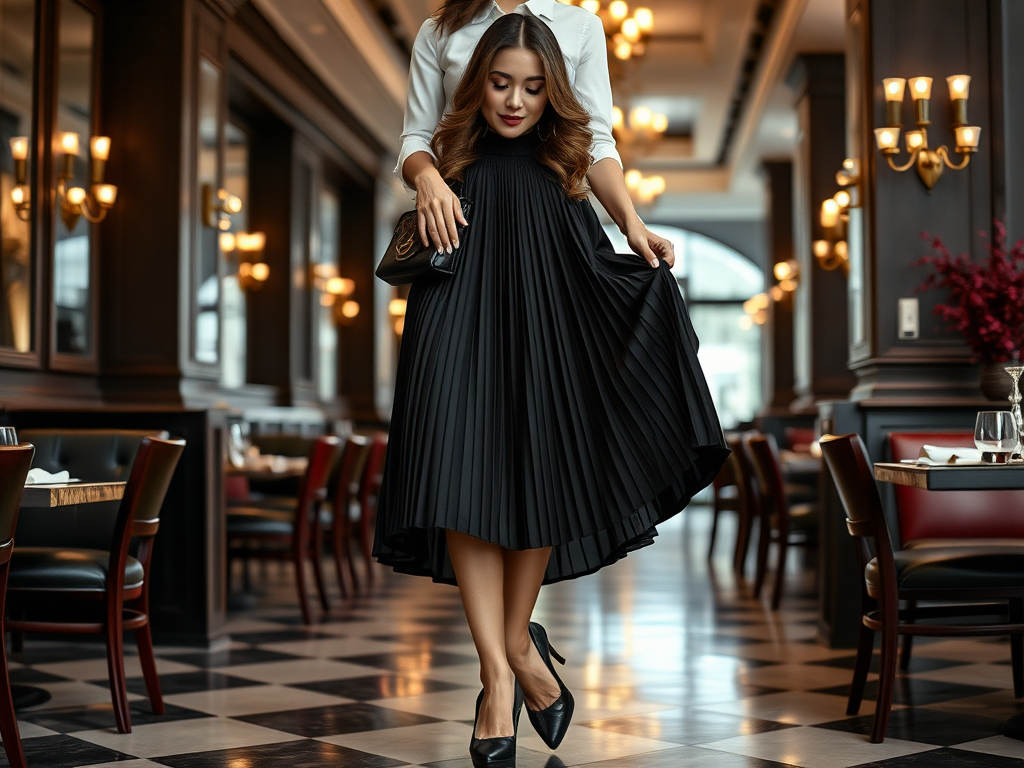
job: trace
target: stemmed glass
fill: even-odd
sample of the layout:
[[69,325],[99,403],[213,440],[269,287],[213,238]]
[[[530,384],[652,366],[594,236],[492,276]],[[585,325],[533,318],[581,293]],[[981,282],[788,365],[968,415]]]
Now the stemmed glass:
[[0,428],[0,445],[18,445],[18,441],[16,431],[14,427],[4,426]]
[[1009,462],[1018,463],[1024,462],[1024,456],[1022,456],[1021,432],[1024,431],[1024,422],[1022,418],[1021,404],[1022,398],[1019,388],[1019,382],[1021,375],[1024,371],[1024,365],[1005,366],[1005,370],[1012,380],[1013,385],[1009,399],[1011,406],[1010,412],[1013,417],[1018,436],[1018,441],[1009,458]]
[[1005,463],[1011,453],[1019,443],[1017,426],[1013,415],[1006,411],[983,411],[978,413],[975,432],[975,445],[982,453],[984,458],[985,454],[993,454],[992,463]]

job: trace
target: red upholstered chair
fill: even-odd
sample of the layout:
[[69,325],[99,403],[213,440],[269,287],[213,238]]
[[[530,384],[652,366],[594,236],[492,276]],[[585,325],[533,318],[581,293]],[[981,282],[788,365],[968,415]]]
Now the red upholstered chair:
[[720,514],[724,511],[735,511],[742,517],[741,500],[739,485],[737,462],[735,455],[730,455],[717,474],[712,484],[713,506],[712,511],[713,515],[708,554],[709,562],[713,557]]
[[377,502],[382,481],[383,468],[388,439],[387,433],[375,433],[372,438],[369,455],[367,459],[359,495],[360,507],[359,532],[359,544],[365,563],[366,573],[368,581],[373,582],[372,543],[376,517]]
[[816,430],[812,427],[785,427],[785,434],[787,447],[794,452],[805,453],[809,451],[811,446],[816,440]]
[[343,598],[349,594],[344,575],[346,560],[355,591],[358,586],[358,578],[352,553],[352,524],[350,510],[359,500],[368,457],[371,450],[371,439],[365,436],[352,435],[347,438],[342,454],[329,483],[328,500],[331,508],[329,518],[321,520],[330,539],[339,587]]

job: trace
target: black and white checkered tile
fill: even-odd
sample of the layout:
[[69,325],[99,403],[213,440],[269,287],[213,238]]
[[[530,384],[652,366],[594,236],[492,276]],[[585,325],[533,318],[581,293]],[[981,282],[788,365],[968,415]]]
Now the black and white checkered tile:
[[[811,572],[794,567],[791,596],[774,615],[735,584],[723,558],[710,572],[705,559],[707,512],[696,508],[665,527],[655,546],[593,576],[543,589],[537,615],[569,662],[564,677],[578,700],[574,725],[556,754],[549,751],[522,719],[518,768],[581,766],[616,768],[777,768],[1019,766],[1024,758],[1024,743],[997,735],[999,722],[1024,710],[1011,691],[1008,642],[951,640],[917,644],[911,671],[899,679],[888,739],[881,745],[868,744],[874,683],[858,717],[844,716],[853,652],[818,646],[813,598],[800,588],[812,583]],[[455,589],[381,571],[374,594],[337,610],[330,619],[307,630],[299,623],[286,573],[271,568],[259,608],[232,617],[229,644],[209,652],[186,648],[157,648],[167,714],[152,715],[136,659],[127,661],[134,730],[125,736],[114,730],[102,647],[94,643],[27,640],[25,653],[11,655],[13,680],[47,689],[51,701],[19,714],[29,765],[53,768],[84,766],[211,768],[215,766],[350,766],[354,768],[465,768],[479,671]]]

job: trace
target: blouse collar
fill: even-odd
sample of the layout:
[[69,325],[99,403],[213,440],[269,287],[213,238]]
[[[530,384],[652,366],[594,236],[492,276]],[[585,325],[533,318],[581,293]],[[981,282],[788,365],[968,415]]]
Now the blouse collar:
[[[524,6],[535,16],[544,18],[549,21],[553,21],[553,10],[556,0],[527,0],[527,2],[522,3],[520,7]],[[498,5],[496,0],[492,0],[492,2],[489,6],[485,6],[483,11],[469,23],[475,24],[488,19],[492,20],[505,14]]]

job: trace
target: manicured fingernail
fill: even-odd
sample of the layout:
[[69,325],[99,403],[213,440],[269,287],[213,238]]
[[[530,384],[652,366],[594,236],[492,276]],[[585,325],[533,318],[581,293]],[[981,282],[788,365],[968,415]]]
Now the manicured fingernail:
[[460,247],[459,241],[457,239],[454,243],[454,248],[457,249]]
[[453,251],[453,249],[451,245],[449,244],[446,249],[448,254],[451,254]]
[[658,267],[660,263],[658,259],[656,257],[651,263],[653,267],[657,268]]

